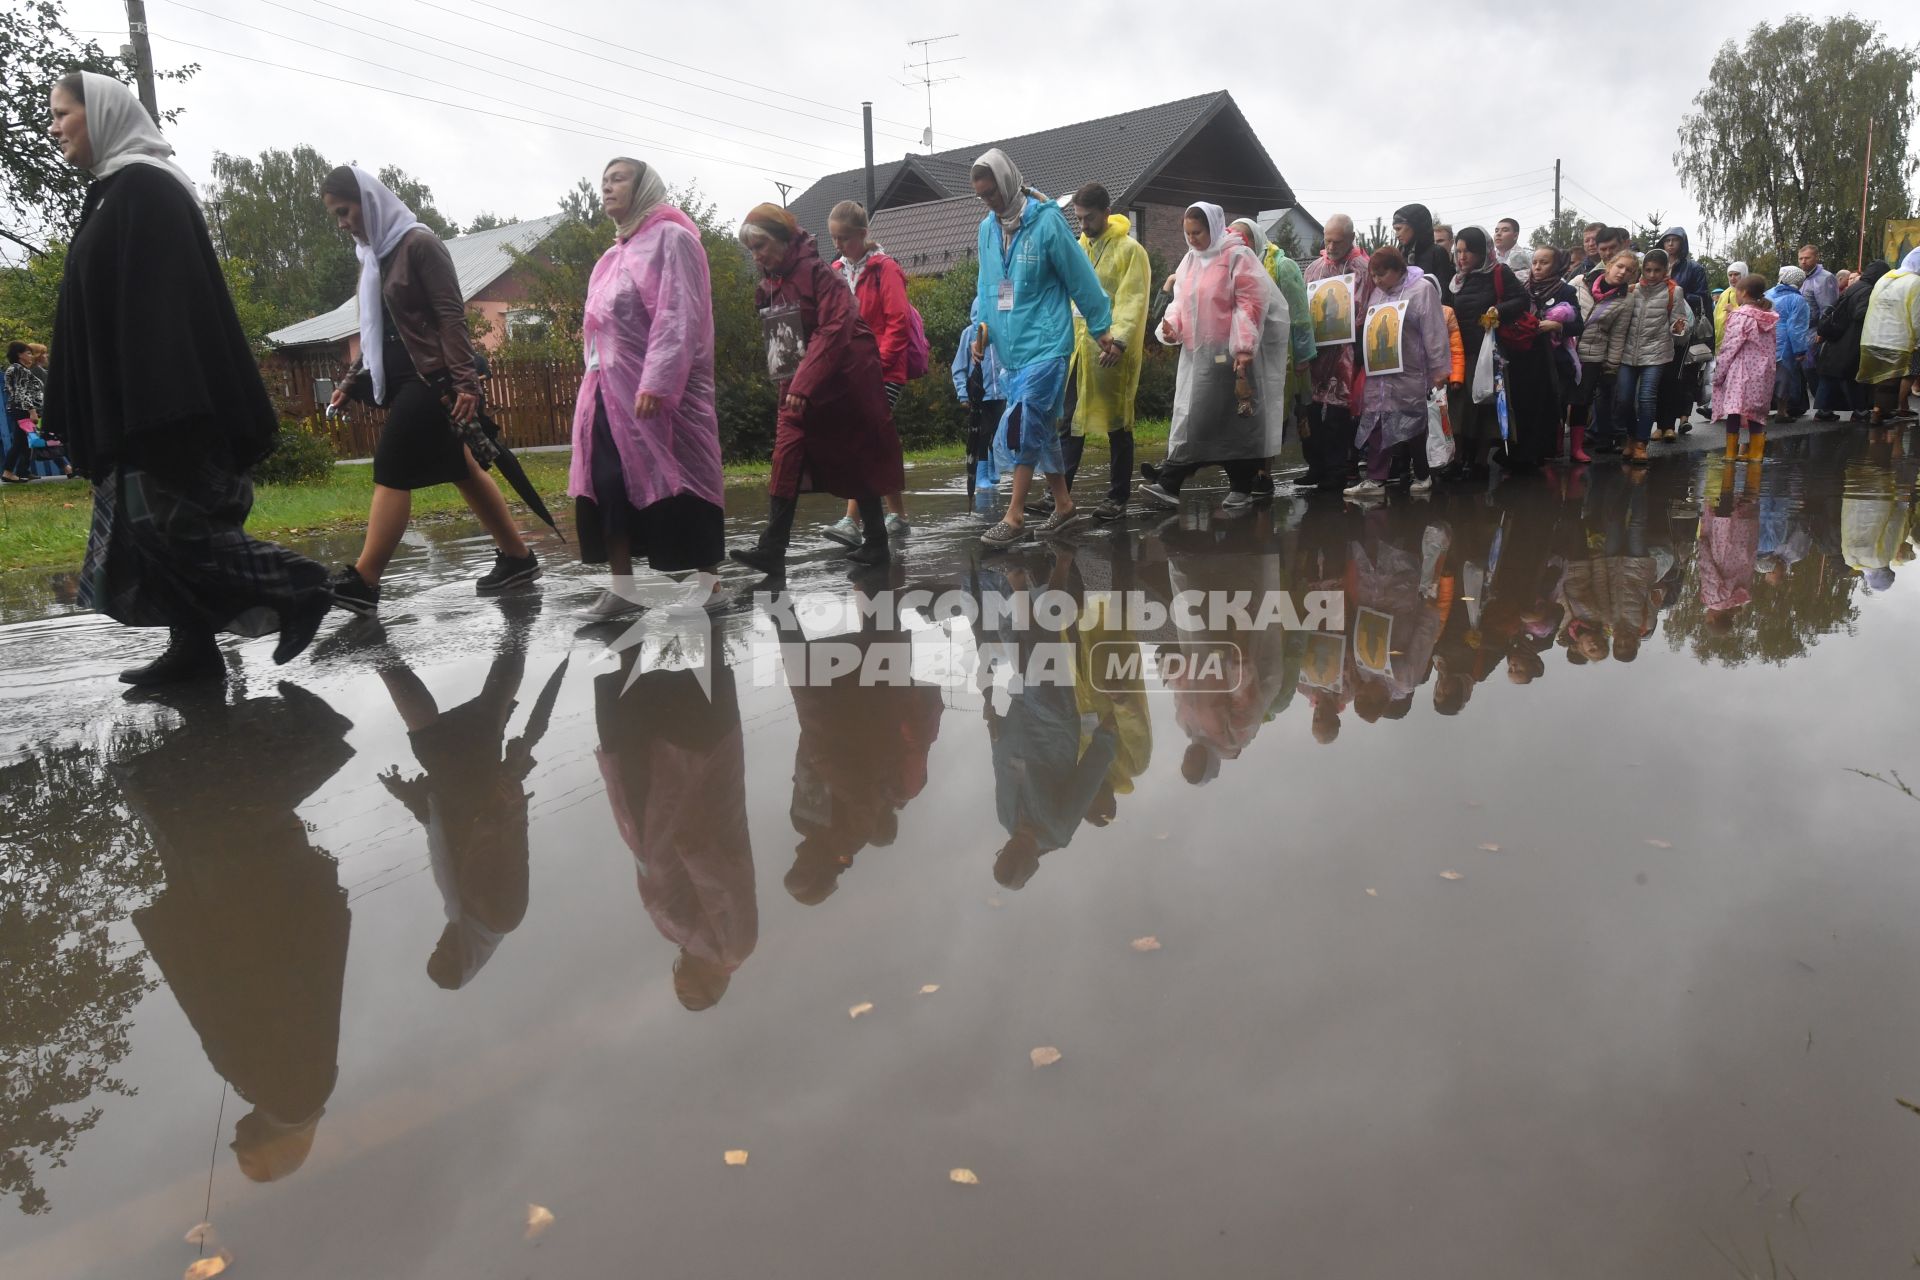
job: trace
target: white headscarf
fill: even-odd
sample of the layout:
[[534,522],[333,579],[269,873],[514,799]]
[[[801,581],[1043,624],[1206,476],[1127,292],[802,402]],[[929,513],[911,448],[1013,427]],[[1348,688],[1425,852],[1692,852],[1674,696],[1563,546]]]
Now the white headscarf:
[[1735,261],[1728,264],[1727,269],[1729,275],[1737,274],[1743,276],[1749,273],[1750,269],[1745,261]]
[[608,162],[602,172],[616,164],[632,165],[636,172],[634,187],[634,203],[627,219],[616,222],[617,239],[623,242],[631,237],[645,219],[668,195],[666,182],[649,164],[631,157],[618,156]]
[[1233,228],[1243,228],[1248,237],[1252,251],[1264,261],[1270,242],[1254,221],[1248,218],[1235,219],[1231,226]]
[[1217,204],[1200,202],[1188,206],[1183,217],[1198,212],[1206,221],[1210,237],[1209,246],[1205,249],[1194,249],[1189,247],[1188,256],[1210,259],[1226,249],[1228,245],[1226,238],[1226,222],[1223,209]]
[[995,147],[982,154],[973,164],[972,169],[987,168],[992,174],[1005,209],[996,215],[1002,229],[1003,243],[1008,242],[1021,225],[1025,203],[1023,192],[1024,182],[1019,169],[1002,150]]
[[392,252],[409,232],[421,226],[411,209],[373,174],[355,166],[351,167],[359,187],[366,242],[356,242],[355,249],[360,265],[357,293],[361,358],[372,380],[375,403],[385,404],[387,387],[384,363],[384,310],[381,289],[380,260]]
[[1778,284],[1797,289],[1804,285],[1806,277],[1804,271],[1796,266],[1785,266],[1779,269],[1778,278]]
[[1900,270],[1920,273],[1920,248],[1915,248],[1904,257],[1899,265]]
[[107,178],[134,163],[159,167],[175,178],[198,204],[197,186],[171,158],[174,151],[132,91],[111,77],[90,71],[82,73],[86,125],[93,154],[91,171],[96,179]]

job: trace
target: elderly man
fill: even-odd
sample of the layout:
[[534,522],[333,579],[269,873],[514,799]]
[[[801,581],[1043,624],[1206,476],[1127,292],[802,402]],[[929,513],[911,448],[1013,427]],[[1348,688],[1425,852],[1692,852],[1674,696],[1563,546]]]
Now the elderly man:
[[[1808,370],[1816,368],[1819,340],[1816,329],[1827,312],[1837,303],[1841,289],[1837,278],[1821,264],[1818,247],[1806,243],[1798,249],[1797,261],[1806,278],[1799,292],[1808,305],[1809,343]],[[1839,420],[1838,406],[1848,403],[1848,388],[1843,380],[1820,374],[1815,377],[1813,392],[1816,420],[1830,422]]]
[[1497,260],[1504,263],[1519,276],[1523,282],[1530,279],[1532,250],[1519,245],[1520,226],[1516,220],[1509,216],[1498,220],[1494,231],[1492,256]]
[[974,191],[990,211],[980,222],[977,240],[978,284],[970,318],[987,324],[991,347],[1001,366],[1006,408],[994,447],[996,457],[1010,456],[1014,477],[1007,513],[980,540],[989,550],[1010,547],[1025,538],[1025,504],[1035,470],[1044,471],[1055,507],[1042,523],[1042,533],[1057,533],[1080,518],[1068,487],[1057,429],[1075,337],[1073,310],[1076,306],[1099,353],[1116,363],[1126,354],[1110,335],[1113,306],[1059,206],[1027,190],[1017,168],[1000,148],[991,148],[974,163],[970,174]]
[[1446,223],[1435,223],[1433,230],[1433,241],[1435,245],[1444,251],[1450,263],[1453,259],[1454,231],[1451,225]]
[[[1351,342],[1328,346],[1323,344],[1309,367],[1310,406],[1302,442],[1308,465],[1307,473],[1295,483],[1295,492],[1344,490],[1353,464],[1356,426],[1351,403],[1351,388],[1354,372],[1354,346]],[[1371,285],[1367,254],[1356,247],[1354,223],[1348,214],[1334,213],[1324,222],[1324,249],[1304,273],[1310,283],[1349,274],[1353,276],[1354,314],[1363,316]]]

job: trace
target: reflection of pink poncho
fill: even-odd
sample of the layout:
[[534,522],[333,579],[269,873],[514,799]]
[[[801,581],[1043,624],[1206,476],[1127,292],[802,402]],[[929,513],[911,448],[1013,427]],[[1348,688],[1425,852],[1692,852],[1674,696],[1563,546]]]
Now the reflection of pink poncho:
[[1752,500],[1743,496],[1736,502],[1731,515],[1718,515],[1710,507],[1701,517],[1697,563],[1701,601],[1704,607],[1711,610],[1730,609],[1750,603],[1760,539],[1758,511]]
[[[720,442],[715,405],[713,320],[707,261],[697,227],[678,209],[664,203],[650,213],[631,237],[610,247],[592,269],[582,326],[587,368],[579,389],[573,424],[568,496],[593,499],[592,442],[596,394],[603,401],[632,506],[640,510],[675,494],[690,493],[717,506],[723,505]],[[632,406],[641,391],[660,397],[660,412],[645,419],[636,418]]]

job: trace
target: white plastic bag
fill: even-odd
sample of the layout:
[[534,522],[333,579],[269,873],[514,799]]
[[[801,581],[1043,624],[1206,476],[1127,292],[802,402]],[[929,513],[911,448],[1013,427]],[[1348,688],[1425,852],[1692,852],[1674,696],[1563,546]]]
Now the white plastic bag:
[[1445,390],[1441,388],[1430,393],[1427,405],[1428,425],[1426,440],[1427,461],[1430,468],[1435,469],[1445,468],[1453,461],[1456,450],[1450,423],[1447,416]]
[[1495,352],[1496,340],[1493,332],[1487,331],[1484,336],[1478,356],[1471,386],[1473,400],[1477,403],[1487,403],[1492,401],[1496,395],[1495,372]]

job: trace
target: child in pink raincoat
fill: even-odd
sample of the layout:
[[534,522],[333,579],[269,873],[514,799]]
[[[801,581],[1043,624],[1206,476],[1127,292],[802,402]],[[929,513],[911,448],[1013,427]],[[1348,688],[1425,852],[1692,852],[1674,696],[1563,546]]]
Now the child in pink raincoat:
[[1739,436],[1743,424],[1749,429],[1748,459],[1758,461],[1764,453],[1764,427],[1774,394],[1777,316],[1766,296],[1765,279],[1757,273],[1749,273],[1737,285],[1739,305],[1728,316],[1724,335],[1716,359],[1712,405],[1726,423],[1726,459],[1739,457]]

